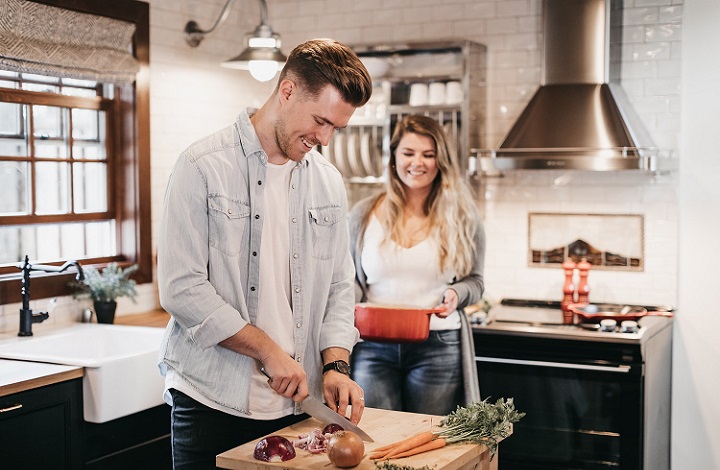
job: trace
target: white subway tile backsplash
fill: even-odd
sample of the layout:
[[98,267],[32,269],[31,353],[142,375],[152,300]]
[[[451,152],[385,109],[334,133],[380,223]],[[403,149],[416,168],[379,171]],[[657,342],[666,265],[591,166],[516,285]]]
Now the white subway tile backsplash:
[[653,24],[658,22],[659,14],[658,9],[653,7],[631,8],[626,7],[623,12],[623,20],[625,25],[631,25],[629,26],[638,25]]
[[497,18],[510,17],[518,17],[527,15],[528,6],[528,2],[524,0],[505,0],[497,4]]
[[681,23],[683,14],[683,5],[672,5],[670,6],[663,6],[659,8],[659,16],[658,21],[661,23],[666,22],[670,22],[674,23],[678,25]]

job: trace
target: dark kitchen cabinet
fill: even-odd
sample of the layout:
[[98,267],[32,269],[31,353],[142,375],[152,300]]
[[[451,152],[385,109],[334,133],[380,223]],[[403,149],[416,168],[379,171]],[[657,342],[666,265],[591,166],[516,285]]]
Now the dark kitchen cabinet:
[[83,422],[82,440],[84,453],[84,469],[119,470],[123,469],[144,470],[160,470],[172,468],[170,433],[170,406],[161,405],[147,410],[100,424]]
[[170,406],[162,405],[141,412],[104,423],[92,423],[83,421],[82,379],[78,378],[9,395],[0,398],[0,467],[4,470],[43,470],[47,469],[160,470],[172,468],[170,436]]
[[82,425],[82,379],[80,378],[0,397],[0,460],[2,468],[6,470],[61,469],[71,469],[80,468],[81,457],[79,436]]

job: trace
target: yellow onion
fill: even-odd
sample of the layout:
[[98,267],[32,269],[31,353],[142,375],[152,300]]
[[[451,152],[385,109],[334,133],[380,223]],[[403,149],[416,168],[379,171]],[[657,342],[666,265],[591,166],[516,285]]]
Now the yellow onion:
[[362,461],[365,451],[365,447],[361,438],[355,433],[348,431],[338,431],[331,436],[328,442],[327,449],[327,454],[330,461],[337,467],[344,468],[355,467]]

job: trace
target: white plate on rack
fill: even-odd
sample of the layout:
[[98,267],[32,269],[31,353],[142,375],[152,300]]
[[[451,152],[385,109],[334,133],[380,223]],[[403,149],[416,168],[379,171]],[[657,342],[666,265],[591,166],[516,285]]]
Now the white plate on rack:
[[362,166],[361,157],[359,149],[358,134],[351,131],[347,137],[347,161],[349,164],[351,172],[351,176],[360,177],[366,176]]
[[374,162],[375,156],[374,148],[372,140],[372,131],[366,131],[362,133],[360,150],[362,162],[367,176],[378,176]]
[[345,165],[345,159],[344,155],[345,151],[345,137],[343,133],[339,132],[335,134],[333,144],[333,162],[336,167],[341,173],[345,177],[349,176],[348,170]]

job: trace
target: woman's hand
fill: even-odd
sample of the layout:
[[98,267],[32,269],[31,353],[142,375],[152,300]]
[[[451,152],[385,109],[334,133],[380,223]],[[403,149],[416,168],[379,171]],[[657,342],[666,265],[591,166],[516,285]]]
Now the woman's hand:
[[438,306],[439,307],[445,308],[445,312],[437,313],[436,315],[442,318],[446,317],[452,313],[457,309],[459,300],[457,292],[453,289],[449,288],[444,293],[442,301]]

